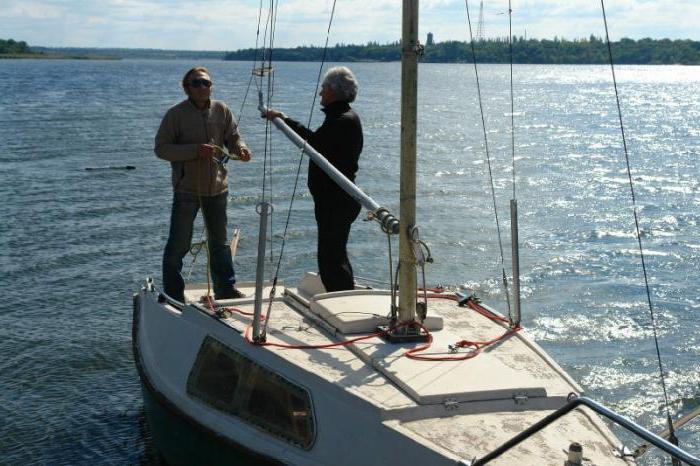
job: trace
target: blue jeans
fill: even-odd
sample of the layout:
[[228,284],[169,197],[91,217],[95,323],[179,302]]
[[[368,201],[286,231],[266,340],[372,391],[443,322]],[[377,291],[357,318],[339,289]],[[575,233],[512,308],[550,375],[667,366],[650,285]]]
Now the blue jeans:
[[[169,236],[165,249],[163,259],[163,287],[166,294],[175,299],[184,302],[184,282],[182,274],[183,259],[190,249],[193,233],[193,224],[200,206],[200,199],[196,194],[180,193],[175,192],[173,200]],[[210,268],[216,298],[224,298],[231,294],[235,283],[235,273],[226,231],[227,219],[226,209],[228,192],[219,195],[201,197],[201,205],[207,232],[207,241],[210,258]]]

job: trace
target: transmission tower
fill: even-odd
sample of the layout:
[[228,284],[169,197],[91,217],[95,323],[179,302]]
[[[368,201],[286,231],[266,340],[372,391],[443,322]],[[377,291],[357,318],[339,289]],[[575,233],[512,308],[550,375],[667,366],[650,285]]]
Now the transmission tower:
[[484,22],[483,5],[483,1],[484,0],[480,1],[479,15],[476,36],[476,41],[482,41],[484,38]]

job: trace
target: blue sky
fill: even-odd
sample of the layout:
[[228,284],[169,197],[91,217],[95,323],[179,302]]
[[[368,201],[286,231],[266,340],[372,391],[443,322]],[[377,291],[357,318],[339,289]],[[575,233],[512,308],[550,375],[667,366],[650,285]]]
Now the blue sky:
[[[7,0],[0,0],[0,38],[22,40],[32,45],[52,46],[154,48],[192,50],[232,50],[255,46],[260,0]],[[637,39],[644,37],[700,40],[700,0],[605,0],[611,39],[626,37]],[[511,0],[513,11],[513,34],[536,38],[604,36],[600,0]],[[334,22],[329,43],[365,43],[370,40],[385,43],[400,38],[400,0],[337,0]],[[323,45],[333,0],[279,0],[274,44],[283,47],[301,45]],[[427,32],[432,32],[437,40],[465,40],[468,36],[464,0],[421,0],[420,36],[424,42]],[[484,0],[483,14],[486,36],[506,36],[508,30],[507,1]],[[480,0],[468,0],[475,34],[479,16]]]

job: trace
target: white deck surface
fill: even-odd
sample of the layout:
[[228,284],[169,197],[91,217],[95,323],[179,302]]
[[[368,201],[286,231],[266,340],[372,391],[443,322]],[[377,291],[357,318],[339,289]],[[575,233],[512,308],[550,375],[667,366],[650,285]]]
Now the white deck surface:
[[[575,410],[566,416],[489,463],[494,466],[537,466],[550,465],[563,466],[566,458],[565,452],[572,441],[580,443],[584,448],[585,465],[595,465],[599,466],[632,464],[616,458],[612,455],[611,445],[598,434],[604,427],[597,418],[589,417],[587,408]],[[448,420],[437,418],[403,423],[395,428],[407,430],[413,436],[419,436],[439,445],[462,457],[481,457],[498,447],[504,440],[515,436],[526,426],[532,425],[546,415],[541,410],[515,413],[494,413],[457,416]],[[551,459],[543,462],[543,457]]]
[[[379,337],[335,348],[296,350],[268,346],[269,351],[288,361],[376,406],[381,419],[392,428],[450,451],[462,458],[482,456],[514,435],[564,404],[567,394],[581,391],[572,380],[533,343],[518,333],[486,349],[474,358],[463,361],[417,361],[405,357],[406,350],[421,344],[389,344]],[[301,294],[296,300],[276,300],[271,307],[271,319],[268,329],[268,342],[296,345],[321,345],[356,338],[363,334],[343,335],[337,332],[338,320],[362,315],[373,318],[389,311],[389,297],[387,293],[373,298],[369,309],[367,295],[359,294],[352,312],[346,307],[353,297],[320,295],[323,306],[314,304],[314,298]],[[584,444],[584,456],[598,465],[629,464],[611,455],[613,444],[605,440],[610,434],[598,418],[592,420],[580,413],[572,413],[491,465],[562,465],[567,456],[564,452],[572,441]],[[466,348],[455,354],[449,352],[448,345],[460,340],[490,340],[504,333],[505,327],[449,299],[430,299],[428,313],[444,321],[444,328],[432,332],[434,340],[431,349],[418,354],[440,356],[453,356],[466,353]],[[240,288],[249,298],[225,301],[226,305],[248,313],[253,311],[253,288],[241,283]],[[222,320],[238,331],[245,332],[253,318],[233,311]],[[201,289],[187,290],[187,297],[195,298],[204,294]],[[322,331],[311,320],[322,320],[326,320],[326,329]],[[378,300],[386,302],[384,310],[377,306]],[[553,458],[551,462],[542,461],[543,455]],[[335,306],[333,299],[342,300],[342,305]],[[278,286],[278,298],[285,291]],[[262,297],[270,295],[267,287]],[[269,304],[264,303],[263,313]]]

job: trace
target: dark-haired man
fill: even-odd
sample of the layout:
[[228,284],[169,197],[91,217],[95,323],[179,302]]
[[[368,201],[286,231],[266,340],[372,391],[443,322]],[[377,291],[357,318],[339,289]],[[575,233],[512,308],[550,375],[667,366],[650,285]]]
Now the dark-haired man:
[[227,218],[226,212],[228,193],[227,171],[219,156],[223,147],[243,161],[249,161],[252,155],[239,135],[237,122],[224,102],[210,99],[213,83],[207,68],[197,67],[189,70],[183,77],[182,86],[187,98],[169,109],[165,115],[155,138],[155,152],[157,156],[171,163],[174,194],[169,234],[163,257],[163,286],[165,294],[184,303],[184,281],[181,273],[183,258],[190,249],[194,221],[201,207],[206,228],[211,272],[216,300],[244,297],[235,287],[235,274],[226,232]]

